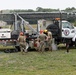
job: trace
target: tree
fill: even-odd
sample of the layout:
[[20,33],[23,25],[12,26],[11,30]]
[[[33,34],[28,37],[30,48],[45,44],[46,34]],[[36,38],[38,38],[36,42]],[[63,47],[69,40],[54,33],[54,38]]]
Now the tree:
[[76,10],[76,8],[74,7],[70,8],[70,7],[67,8],[63,11],[71,11]]
[[43,8],[39,7],[37,7],[36,10],[38,12],[42,12]]

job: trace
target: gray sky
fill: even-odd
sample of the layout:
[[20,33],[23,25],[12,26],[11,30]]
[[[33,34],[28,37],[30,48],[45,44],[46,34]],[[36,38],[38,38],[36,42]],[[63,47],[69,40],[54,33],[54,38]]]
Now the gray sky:
[[13,9],[11,10],[16,9],[31,9],[36,10],[37,7],[47,8],[58,9],[62,10],[68,7],[75,7],[76,9],[76,0],[0,0],[0,10]]

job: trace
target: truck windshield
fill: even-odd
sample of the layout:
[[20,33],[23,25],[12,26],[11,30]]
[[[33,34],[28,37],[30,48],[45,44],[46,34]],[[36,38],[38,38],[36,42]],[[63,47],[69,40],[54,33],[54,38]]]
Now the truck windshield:
[[65,28],[73,29],[74,28],[72,24],[68,22],[62,22],[62,27]]

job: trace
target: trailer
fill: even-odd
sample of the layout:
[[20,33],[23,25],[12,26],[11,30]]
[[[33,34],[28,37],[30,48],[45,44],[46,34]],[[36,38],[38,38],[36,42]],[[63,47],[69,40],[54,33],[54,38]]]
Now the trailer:
[[[29,49],[31,47],[30,42],[32,45],[32,40],[35,40],[37,38],[38,34],[37,30],[32,27],[29,23],[29,22],[25,20],[17,13],[14,14],[15,18],[15,23],[14,24],[9,27],[11,28],[1,28],[0,31],[0,45],[7,46],[13,46],[15,50],[13,51],[20,51],[19,44],[17,40],[20,32],[24,32],[24,33],[27,38],[26,37],[27,47],[26,46],[27,50],[29,46]],[[8,49],[3,50],[6,52],[13,52],[11,49],[7,50]],[[25,27],[25,26],[29,27],[30,30],[27,31]],[[20,18],[20,20],[17,20],[17,18]],[[29,44],[29,45],[28,46],[28,44]]]

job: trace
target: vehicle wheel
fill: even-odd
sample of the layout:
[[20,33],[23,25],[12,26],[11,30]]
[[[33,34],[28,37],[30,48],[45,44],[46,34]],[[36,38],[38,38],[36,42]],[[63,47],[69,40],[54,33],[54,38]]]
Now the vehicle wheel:
[[71,41],[69,45],[69,47],[73,47],[73,42]]
[[20,47],[19,46],[15,46],[15,49],[18,51],[20,51]]
[[16,52],[20,51],[16,48],[15,51]]
[[11,53],[11,50],[9,49],[4,50],[5,53]]
[[31,49],[31,47],[28,47],[27,51],[30,51]]

